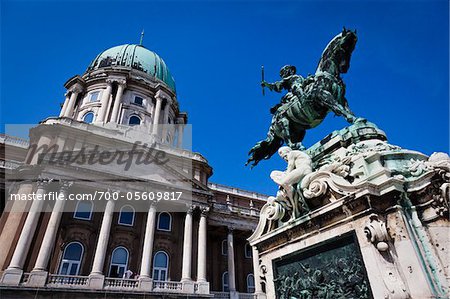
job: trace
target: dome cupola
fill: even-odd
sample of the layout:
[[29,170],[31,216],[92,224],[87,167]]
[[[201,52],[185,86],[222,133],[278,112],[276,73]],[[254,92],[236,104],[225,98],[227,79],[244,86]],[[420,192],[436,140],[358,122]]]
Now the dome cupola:
[[154,52],[147,49],[141,45],[133,44],[123,44],[125,45],[116,46],[108,49],[100,53],[92,62],[89,66],[87,71],[91,71],[103,68],[107,68],[112,66],[127,67],[141,71],[158,79],[165,83],[175,94],[176,91],[174,79],[171,74],[163,59]]

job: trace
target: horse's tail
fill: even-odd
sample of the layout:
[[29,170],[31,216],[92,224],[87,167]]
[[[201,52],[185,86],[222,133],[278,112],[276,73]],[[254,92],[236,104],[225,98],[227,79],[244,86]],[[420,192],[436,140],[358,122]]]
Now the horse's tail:
[[251,168],[257,165],[260,161],[264,159],[268,159],[283,145],[283,141],[280,137],[274,136],[270,134],[266,139],[258,142],[249,152],[249,156],[250,156],[245,165],[251,164]]

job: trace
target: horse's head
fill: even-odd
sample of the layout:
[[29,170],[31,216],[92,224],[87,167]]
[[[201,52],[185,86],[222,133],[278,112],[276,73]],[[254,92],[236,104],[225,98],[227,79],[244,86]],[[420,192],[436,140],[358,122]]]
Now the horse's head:
[[350,67],[350,63],[351,55],[355,47],[357,40],[356,30],[354,31],[348,30],[344,27],[343,31],[333,38],[327,46],[324,51],[321,58],[317,71],[326,71],[332,74],[338,75],[340,73],[346,73]]
[[354,32],[350,30],[346,30],[344,26],[342,33],[341,32],[340,44],[338,48],[336,58],[340,58],[339,69],[340,73],[346,73],[350,67],[350,63],[351,55],[355,47],[357,40],[356,29]]

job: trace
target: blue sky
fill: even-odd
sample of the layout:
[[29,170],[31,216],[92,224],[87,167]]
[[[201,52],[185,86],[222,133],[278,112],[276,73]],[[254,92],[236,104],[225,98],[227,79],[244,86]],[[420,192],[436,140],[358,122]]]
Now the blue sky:
[[[181,109],[189,113],[189,121],[193,126],[193,148],[207,158],[214,169],[212,181],[270,194],[275,193],[276,187],[269,177],[271,169],[285,169],[285,163],[275,156],[269,161],[262,161],[254,170],[244,167],[248,151],[256,141],[264,138],[270,121],[269,108],[281,99],[279,94],[267,92],[264,98],[260,92],[260,67],[264,63],[268,82],[277,80],[280,67],[286,64],[294,64],[302,75],[314,72],[322,51],[330,39],[344,27],[357,29],[359,41],[353,54],[350,70],[344,77],[350,106],[357,116],[362,116],[375,123],[386,132],[391,143],[430,154],[434,151],[449,151],[449,12],[448,1],[233,1],[226,2],[210,1],[135,1],[13,1],[1,0],[1,124],[36,123],[48,116],[57,115],[65,92],[63,83],[74,74],[82,74],[97,54],[107,48],[124,43],[138,43],[141,30],[145,29],[144,46],[158,53],[168,65],[176,81],[178,97]],[[347,126],[345,121],[330,114],[319,127],[307,133],[304,142],[309,147],[332,131]]]

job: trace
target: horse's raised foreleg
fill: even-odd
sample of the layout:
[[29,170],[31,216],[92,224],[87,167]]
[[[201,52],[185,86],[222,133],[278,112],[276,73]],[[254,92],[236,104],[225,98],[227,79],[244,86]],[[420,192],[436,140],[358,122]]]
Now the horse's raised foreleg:
[[354,123],[356,119],[354,115],[350,110],[339,103],[337,101],[333,95],[329,92],[325,90],[321,90],[317,95],[319,99],[320,99],[322,104],[339,116],[343,116],[349,123]]

